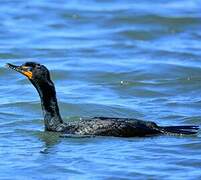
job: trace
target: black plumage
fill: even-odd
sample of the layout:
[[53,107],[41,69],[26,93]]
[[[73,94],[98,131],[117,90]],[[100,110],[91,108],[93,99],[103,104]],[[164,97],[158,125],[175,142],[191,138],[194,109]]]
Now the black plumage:
[[80,121],[66,122],[63,121],[60,115],[59,109],[56,96],[56,92],[54,84],[51,79],[50,74],[47,68],[43,65],[33,62],[28,62],[20,66],[16,66],[8,63],[7,65],[8,67],[17,71],[28,77],[28,78],[37,90],[39,94],[41,100],[41,104],[44,117],[45,130],[48,131],[61,132],[67,134],[81,135],[104,136],[128,137],[143,136],[147,136],[161,134],[183,134],[187,135],[196,134],[199,128],[198,126],[171,126],[163,127],[159,126],[155,123],[150,121],[145,121],[134,119],[124,118],[102,117],[95,117],[86,119],[82,118]]

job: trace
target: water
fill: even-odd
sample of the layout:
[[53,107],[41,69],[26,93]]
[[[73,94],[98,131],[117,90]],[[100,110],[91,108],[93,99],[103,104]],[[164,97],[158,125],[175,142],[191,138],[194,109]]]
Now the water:
[[61,112],[65,121],[76,119],[83,116],[99,116],[132,117],[147,120],[152,120],[161,125],[174,125],[193,124],[200,125],[201,121],[201,59],[201,4],[199,0],[183,1],[176,0],[168,1],[158,0],[153,2],[148,0],[134,1],[130,0],[118,1],[80,1],[41,1],[13,1],[5,0],[0,7],[0,120],[0,179],[109,179],[201,179],[201,157],[200,153],[201,143],[201,136],[182,137],[178,136],[161,136],[145,138],[114,138],[110,137],[80,138],[73,137],[59,138],[59,134],[43,132],[43,121],[38,94],[26,78],[15,72],[4,68],[6,62],[21,64],[29,60],[34,60],[46,65],[50,70],[56,86]]

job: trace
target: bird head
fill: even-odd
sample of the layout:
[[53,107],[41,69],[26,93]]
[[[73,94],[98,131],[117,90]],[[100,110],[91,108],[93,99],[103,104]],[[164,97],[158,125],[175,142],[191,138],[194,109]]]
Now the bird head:
[[8,63],[7,62],[7,67],[9,67],[9,68],[14,70],[22,74],[28,78],[32,83],[52,81],[50,79],[50,74],[48,70],[45,66],[35,62],[27,62],[19,66]]

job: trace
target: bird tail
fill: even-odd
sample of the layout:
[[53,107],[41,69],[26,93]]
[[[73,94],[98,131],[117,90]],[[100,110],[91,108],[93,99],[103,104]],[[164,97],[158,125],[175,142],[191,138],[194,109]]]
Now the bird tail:
[[199,126],[163,126],[165,127],[160,127],[160,131],[165,134],[172,134],[187,135],[192,135],[197,133],[199,129]]

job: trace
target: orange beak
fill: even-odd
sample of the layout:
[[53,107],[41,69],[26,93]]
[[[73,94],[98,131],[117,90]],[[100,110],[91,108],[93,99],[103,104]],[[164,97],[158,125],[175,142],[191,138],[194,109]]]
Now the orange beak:
[[31,68],[27,66],[19,66],[13,65],[9,63],[7,63],[6,66],[9,67],[9,68],[14,70],[24,75],[30,79],[32,79],[32,75],[33,75],[31,71],[29,69]]

